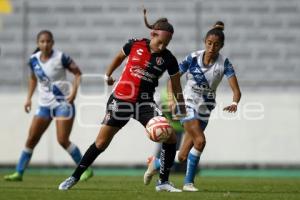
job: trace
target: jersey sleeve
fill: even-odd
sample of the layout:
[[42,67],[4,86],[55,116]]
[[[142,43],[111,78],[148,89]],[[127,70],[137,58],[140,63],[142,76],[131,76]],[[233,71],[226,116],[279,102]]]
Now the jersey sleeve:
[[235,75],[235,72],[233,67],[231,63],[228,59],[229,58],[226,58],[224,64],[224,73],[227,78],[231,78],[230,77]]
[[129,39],[131,40],[127,40],[129,41],[124,45],[122,51],[123,49],[123,53],[127,56],[130,54],[131,48],[135,40],[136,39]]
[[71,57],[67,55],[64,53],[62,55],[61,61],[64,68],[69,68],[69,67],[72,62],[72,61]]
[[171,54],[171,55],[167,69],[168,73],[170,76],[174,75],[179,72],[179,68],[177,60],[174,55]]
[[188,69],[190,65],[192,60],[192,56],[190,55],[188,55],[179,65],[179,70],[181,74],[182,72],[182,74],[186,72],[187,72]]

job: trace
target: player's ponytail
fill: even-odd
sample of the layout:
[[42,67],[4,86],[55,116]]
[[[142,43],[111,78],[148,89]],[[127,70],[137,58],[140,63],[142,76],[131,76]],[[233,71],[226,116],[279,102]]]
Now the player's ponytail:
[[143,10],[144,14],[144,22],[147,28],[148,28],[155,31],[155,30],[159,30],[166,31],[172,34],[174,33],[174,29],[172,25],[172,24],[169,23],[167,18],[162,18],[158,19],[154,24],[150,25],[147,19],[146,13],[146,9]]
[[224,46],[225,38],[224,32],[223,32],[225,28],[225,26],[223,22],[221,21],[217,21],[213,26],[211,30],[208,31],[205,37],[205,41],[206,39],[209,35],[214,35],[218,36],[222,44],[222,48]]

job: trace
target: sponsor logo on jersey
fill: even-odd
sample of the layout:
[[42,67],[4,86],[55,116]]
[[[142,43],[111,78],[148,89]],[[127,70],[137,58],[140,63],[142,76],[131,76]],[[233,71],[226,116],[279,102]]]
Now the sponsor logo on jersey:
[[132,76],[137,77],[140,79],[147,81],[152,83],[153,82],[152,78],[153,79],[157,77],[155,75],[148,72],[138,66],[132,66],[134,67],[130,68],[130,72]]
[[132,61],[139,62],[141,59],[139,57],[135,57],[135,55],[132,59]]

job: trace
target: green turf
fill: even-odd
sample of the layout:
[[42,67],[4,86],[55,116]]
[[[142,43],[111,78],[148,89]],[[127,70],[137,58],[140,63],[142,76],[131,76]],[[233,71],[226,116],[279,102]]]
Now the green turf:
[[[60,175],[54,174],[50,175],[33,173],[32,171],[25,175],[23,182],[7,182],[2,179],[0,181],[0,200],[19,200],[17,199],[36,200],[40,199],[47,200],[56,200],[60,199],[69,200],[73,199],[80,200],[107,199],[125,200],[138,199],[145,200],[149,199],[154,200],[166,199],[175,200],[191,200],[195,199],[200,200],[232,199],[255,200],[277,200],[281,199],[292,200],[300,200],[300,178],[287,178],[279,177],[275,178],[265,177],[215,177],[209,176],[197,177],[196,182],[196,186],[200,188],[200,192],[194,193],[158,193],[154,191],[155,183],[153,182],[148,186],[144,186],[142,182],[142,175],[137,174],[133,176],[111,175],[107,174],[103,175],[98,174],[87,182],[79,183],[69,191],[59,191],[57,188],[60,182],[66,178],[66,175]],[[171,180],[178,186],[182,187],[183,175],[172,175]],[[1,171],[0,176],[3,177],[4,173]]]

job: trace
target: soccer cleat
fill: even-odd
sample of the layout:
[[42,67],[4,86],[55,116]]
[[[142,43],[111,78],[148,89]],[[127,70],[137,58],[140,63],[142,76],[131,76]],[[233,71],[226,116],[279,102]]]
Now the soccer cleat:
[[68,190],[75,185],[75,184],[79,181],[74,178],[76,177],[71,176],[68,178],[59,185],[58,189],[61,190]]
[[4,176],[4,180],[9,181],[22,181],[23,176],[19,173],[17,172],[14,173],[9,175]]
[[149,157],[147,161],[148,167],[145,173],[144,174],[144,183],[145,185],[149,185],[151,181],[153,176],[158,173],[158,172],[155,167],[155,161],[156,157],[154,156],[150,156],[152,157]]
[[175,188],[173,184],[169,182],[167,182],[161,183],[159,180],[155,188],[157,192],[163,192],[161,191],[172,192],[182,192],[182,190]]
[[93,176],[93,170],[91,168],[89,168],[87,169],[86,170],[82,175],[81,174],[80,181],[86,181]]
[[183,190],[183,191],[192,192],[196,192],[200,190],[196,188],[193,183],[186,183],[185,185],[184,183]]

